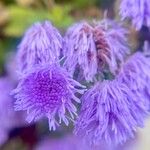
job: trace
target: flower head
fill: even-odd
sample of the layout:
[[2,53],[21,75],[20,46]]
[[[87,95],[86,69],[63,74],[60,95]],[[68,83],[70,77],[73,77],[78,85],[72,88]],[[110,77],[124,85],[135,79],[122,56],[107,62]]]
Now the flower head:
[[89,24],[85,22],[80,22],[82,23],[78,23],[70,27],[67,32],[64,39],[65,43],[64,44],[64,56],[66,56],[65,66],[72,75],[74,73],[77,66],[78,64],[79,66],[79,67],[83,72],[85,79],[91,81],[94,77],[94,76],[97,72],[97,55],[95,43],[93,37],[93,29]]
[[120,13],[122,17],[122,19],[128,18],[131,19],[133,26],[135,26],[138,31],[142,26],[143,25],[145,25],[149,27],[150,27],[150,5],[149,0],[122,0],[120,7]]
[[[57,125],[63,121],[67,126],[69,122],[68,120],[69,116],[65,115],[68,111],[71,117],[71,119],[74,119],[74,115],[76,115],[76,108],[72,101],[74,100],[75,101],[80,102],[80,101],[75,95],[76,92],[82,93],[85,90],[81,89],[77,89],[78,86],[80,88],[84,86],[82,86],[77,82],[71,78],[70,77],[65,70],[56,65],[52,64],[53,65],[49,65],[39,66],[34,69],[33,69],[26,74],[23,74],[17,88],[13,91],[14,94],[16,99],[15,108],[17,110],[27,110],[27,121],[30,122],[38,119],[44,116],[48,117],[49,123],[49,127],[50,131],[51,129],[55,130]],[[59,119],[59,121],[56,120],[57,116]]]
[[122,67],[119,74],[118,78],[132,90],[139,100],[139,106],[141,102],[142,103],[146,106],[149,111],[150,108],[150,86],[149,88],[150,80],[150,66],[149,62],[150,60],[143,55],[143,53],[139,52],[137,52],[131,56]]
[[47,21],[46,21],[42,23],[35,23],[33,26],[28,29],[23,38],[18,48],[18,70],[22,72],[23,71],[25,71],[37,64],[54,62],[57,61],[60,55],[60,52],[62,48],[62,38],[58,31],[55,27],[53,27],[51,23]]
[[92,26],[85,22],[76,24],[71,27],[67,32],[64,41],[65,41],[64,48],[64,56],[66,56],[65,66],[68,70],[70,72],[73,74],[75,71],[76,67],[79,67],[79,70],[82,70],[84,78],[88,81],[92,81],[95,77],[95,76],[99,71],[103,71],[104,68],[109,67],[110,70],[113,74],[118,68],[118,63],[120,63],[124,61],[125,57],[129,52],[129,50],[127,44],[126,36],[127,30],[126,30],[121,26],[114,22],[109,20],[105,20],[105,24],[103,21],[99,23]]
[[140,108],[135,104],[138,103],[138,100],[127,86],[118,80],[114,79],[115,80],[109,81],[107,80],[97,84],[85,93],[82,99],[82,105],[80,114],[75,127],[75,133],[80,136],[85,138],[90,143],[95,145],[103,141],[111,145],[115,144],[115,145],[124,143],[127,140],[132,137],[134,137],[134,132],[136,131],[136,127],[140,127],[143,126],[143,116],[147,114],[146,113],[144,107],[141,106]]

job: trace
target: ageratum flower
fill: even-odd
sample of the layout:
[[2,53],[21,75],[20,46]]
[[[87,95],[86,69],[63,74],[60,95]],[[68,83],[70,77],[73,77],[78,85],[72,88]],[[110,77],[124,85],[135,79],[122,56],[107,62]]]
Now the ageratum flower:
[[132,90],[139,100],[138,104],[140,105],[144,104],[147,108],[149,111],[150,107],[150,86],[149,88],[150,82],[150,66],[149,62],[150,60],[143,55],[143,53],[139,52],[137,52],[131,56],[122,67],[119,74],[118,78]]
[[136,102],[137,104],[139,100],[138,100],[127,86],[118,80],[115,79],[111,81],[106,80],[101,83],[97,83],[96,85],[86,92],[82,98],[82,105],[78,120],[77,120],[74,132],[78,135],[85,138],[90,144],[95,145],[103,141],[109,145],[114,145],[121,144],[125,142],[130,138],[134,137],[134,134],[136,130],[136,127],[142,127],[143,125],[143,120],[141,120],[141,116],[145,116],[146,114],[145,109],[141,107],[141,108],[137,107]]
[[[125,57],[129,52],[129,49],[128,49],[126,36],[127,32],[122,26],[118,25],[112,21],[106,20],[104,25],[103,21],[95,25],[91,26],[85,22],[83,23],[76,24],[69,29],[66,34],[64,41],[65,41],[64,48],[64,56],[66,56],[65,67],[73,74],[78,65],[79,69],[83,71],[83,75],[86,80],[88,81],[92,81],[95,77],[95,76],[98,72],[103,71],[104,68],[109,67],[110,71],[115,74],[116,70],[118,69],[119,63],[121,63],[124,61]],[[106,26],[107,23],[107,28]]]
[[18,69],[20,72],[25,71],[37,64],[45,63],[49,63],[57,61],[60,55],[60,52],[62,48],[62,38],[58,30],[54,27],[52,25],[49,21],[47,21],[40,23],[36,23],[28,29],[23,38],[19,46],[18,47],[18,56],[17,54],[18,62]]
[[122,19],[128,18],[131,19],[133,26],[135,26],[138,31],[142,26],[143,25],[145,25],[149,27],[150,27],[150,5],[149,0],[122,0],[120,7],[120,13],[122,17]]
[[[50,131],[51,129],[55,130],[56,129],[56,125],[58,125],[63,121],[67,126],[69,122],[68,120],[69,118],[74,119],[74,115],[76,115],[76,108],[74,104],[73,105],[73,100],[77,102],[81,102],[80,101],[75,95],[76,92],[81,93],[84,91],[81,87],[84,87],[70,77],[65,70],[56,65],[52,64],[53,65],[47,65],[35,67],[35,69],[30,70],[27,74],[23,74],[19,83],[17,87],[12,93],[13,93],[15,98],[17,99],[15,103],[15,110],[26,110],[27,112],[27,120],[30,124],[31,121],[35,121],[41,118],[42,117],[47,117],[49,122],[49,127]],[[67,114],[67,111],[70,115],[70,118]],[[78,86],[81,89],[77,89]],[[59,117],[59,120],[55,119]]]
[[79,67],[83,72],[83,74],[86,80],[90,81],[93,80],[94,77],[97,72],[97,55],[95,43],[93,37],[93,29],[89,24],[85,22],[83,22],[75,24],[69,28],[64,38],[64,56],[66,56],[65,66],[70,73],[72,74],[74,73],[77,66],[78,64],[79,66]]

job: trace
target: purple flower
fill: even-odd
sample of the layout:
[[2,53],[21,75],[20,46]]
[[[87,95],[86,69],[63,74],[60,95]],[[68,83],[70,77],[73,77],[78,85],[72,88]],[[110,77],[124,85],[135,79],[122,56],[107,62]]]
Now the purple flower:
[[72,75],[74,73],[77,66],[78,64],[79,66],[83,72],[83,74],[86,80],[90,81],[93,80],[94,77],[97,72],[97,55],[95,43],[93,37],[93,29],[89,24],[85,22],[83,22],[75,24],[69,28],[64,38],[65,43],[64,44],[64,56],[66,56],[65,66]]
[[68,30],[64,39],[65,43],[64,44],[64,56],[66,57],[65,66],[70,73],[71,71],[71,74],[75,73],[76,66],[80,68],[78,69],[83,72],[83,74],[84,78],[88,81],[92,81],[95,79],[95,75],[100,72],[109,67],[110,71],[115,74],[118,68],[119,64],[123,62],[126,56],[129,52],[126,36],[127,32],[122,26],[109,20],[105,20],[105,24],[103,21],[99,23],[92,26],[91,26],[85,22],[76,24],[74,25]]
[[115,78],[114,80],[110,81],[106,80],[101,83],[97,83],[96,85],[86,92],[82,98],[82,105],[78,120],[77,120],[74,132],[78,135],[85,138],[90,144],[95,145],[103,141],[108,144],[113,145],[121,144],[125,142],[130,138],[134,137],[134,132],[136,131],[136,127],[142,127],[143,125],[143,118],[142,117],[146,115],[146,111],[144,106],[139,108],[137,103],[139,103],[134,94],[127,86]]
[[25,71],[37,64],[48,63],[58,61],[62,47],[62,38],[57,29],[54,27],[52,25],[49,21],[46,21],[42,23],[36,23],[31,27],[28,29],[23,38],[18,48],[18,69],[20,72]]
[[137,52],[131,56],[130,57],[122,67],[120,71],[120,73],[118,77],[119,79],[120,80],[130,88],[137,97],[138,100],[139,98],[139,102],[136,104],[142,105],[143,103],[148,110],[150,109],[150,86],[149,88],[150,82],[150,63],[149,65],[150,59],[145,57],[141,52]]
[[[36,67],[28,72],[27,74],[23,74],[19,83],[17,87],[13,92],[15,96],[16,100],[15,106],[15,110],[26,110],[27,112],[27,121],[29,122],[34,121],[41,118],[42,117],[46,116],[48,119],[49,123],[49,127],[50,131],[51,129],[55,130],[56,129],[56,125],[58,125],[63,121],[67,126],[69,122],[68,119],[74,119],[74,115],[76,115],[76,108],[74,104],[73,105],[73,100],[77,102],[81,102],[80,101],[75,95],[75,93],[82,93],[85,91],[80,87],[85,87],[80,84],[71,78],[70,77],[65,70],[56,65],[52,64],[54,65],[48,65],[40,66]],[[67,114],[68,112],[70,115],[69,117]],[[81,88],[79,89],[75,88],[77,87]],[[59,120],[56,119],[58,116]]]
[[131,19],[133,26],[135,26],[138,31],[142,26],[143,25],[145,25],[149,27],[150,27],[150,5],[149,0],[122,0],[120,7],[120,13],[122,17],[122,19],[128,18]]

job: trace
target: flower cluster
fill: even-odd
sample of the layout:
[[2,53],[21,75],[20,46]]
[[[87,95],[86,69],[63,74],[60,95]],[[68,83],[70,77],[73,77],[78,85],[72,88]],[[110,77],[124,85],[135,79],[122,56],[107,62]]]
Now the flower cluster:
[[[18,75],[19,73],[18,86],[11,92],[16,100],[14,105],[16,111],[26,111],[28,115],[26,119],[29,123],[47,117],[49,124],[49,130],[54,130],[63,122],[67,127],[71,119],[75,124],[74,134],[81,136],[91,145],[100,145],[100,143],[106,143],[110,146],[114,146],[125,143],[129,139],[134,137],[137,127],[144,127],[144,121],[150,110],[150,68],[149,59],[143,52],[137,52],[130,56],[130,50],[127,39],[128,30],[118,23],[112,20],[104,19],[102,21],[93,23],[84,22],[76,23],[67,30],[66,34],[62,37],[58,30],[49,22],[37,23],[27,30],[18,48],[17,58],[18,62]],[[145,8],[148,1],[144,0],[142,1],[138,0],[136,6],[140,5],[140,10],[144,19],[139,18],[139,9],[135,10],[134,0],[129,1],[123,0],[121,6],[121,14],[132,19],[136,18],[133,23],[137,22],[136,28],[140,28],[145,23],[149,24],[149,20],[145,11]],[[78,115],[77,113],[78,108],[75,102],[80,103],[80,97],[82,102],[80,111]],[[86,92],[85,91],[86,87],[90,87]],[[85,82],[85,86],[80,84]],[[76,121],[75,116],[79,116]],[[128,11],[126,10],[131,7]]]
[[142,26],[142,25],[146,25],[146,26],[150,27],[150,5],[149,0],[122,0],[121,2],[120,9],[120,13],[122,17],[122,19],[128,18],[131,19],[133,26],[135,26],[138,31]]

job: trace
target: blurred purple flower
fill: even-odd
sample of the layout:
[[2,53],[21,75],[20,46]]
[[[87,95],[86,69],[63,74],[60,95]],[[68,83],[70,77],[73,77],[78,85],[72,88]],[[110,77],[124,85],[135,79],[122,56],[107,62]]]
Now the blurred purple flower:
[[[81,86],[82,87],[86,88],[71,78],[70,77],[65,70],[54,64],[51,65],[47,64],[49,65],[40,66],[36,67],[28,72],[27,74],[23,74],[19,83],[16,89],[12,92],[17,100],[16,101],[15,106],[15,110],[27,110],[27,121],[30,122],[39,119],[44,116],[48,118],[49,123],[49,127],[50,131],[51,129],[55,130],[56,129],[56,125],[58,125],[63,121],[67,126],[69,123],[68,119],[74,119],[74,115],[76,115],[76,108],[74,104],[73,105],[73,100],[77,102],[81,102],[80,101],[74,94],[78,92],[79,93],[83,93],[85,89],[81,89]],[[69,112],[70,116],[66,115],[67,112]],[[59,121],[56,120],[57,116],[59,119]],[[79,86],[80,89],[75,88]]]
[[79,67],[83,72],[85,79],[89,81],[93,80],[94,77],[97,72],[97,55],[95,43],[93,37],[93,29],[89,24],[85,22],[83,22],[75,24],[69,28],[64,38],[64,56],[66,56],[65,66],[72,75],[74,73],[77,66],[78,64],[79,66]]
[[12,52],[8,53],[8,54],[6,58],[5,68],[6,70],[7,75],[9,78],[10,79],[15,82],[19,81],[18,80],[17,72],[16,71],[17,69],[17,65],[16,54]]
[[143,25],[145,25],[149,27],[150,27],[150,4],[149,0],[122,0],[120,7],[120,13],[122,17],[122,19],[128,18],[131,19],[133,26],[135,26],[138,31],[142,26]]
[[18,56],[17,54],[18,62],[18,69],[20,72],[25,71],[30,68],[37,64],[45,63],[49,63],[53,62],[58,61],[62,47],[62,38],[58,30],[54,27],[52,25],[49,21],[46,21],[42,23],[36,23],[28,29],[23,38],[19,46],[18,47]]
[[45,139],[38,144],[35,149],[36,150],[92,150],[94,149],[90,149],[90,148],[87,144],[83,143],[81,139],[71,135],[70,135],[57,139],[51,139],[49,138]]
[[145,116],[146,114],[145,106],[142,110],[142,106],[139,108],[136,103],[138,103],[138,100],[127,86],[118,80],[115,79],[111,81],[106,80],[101,83],[97,83],[96,85],[86,92],[82,98],[82,105],[78,120],[77,120],[74,132],[78,135],[85,138],[90,144],[95,145],[96,145],[103,141],[108,144],[112,145],[112,146],[120,144],[122,144],[128,140],[129,138],[133,138],[134,136],[134,132],[136,131],[136,127],[143,127],[143,121],[144,117],[141,120],[141,116]]
[[12,129],[12,128],[24,125],[24,123],[23,119],[24,115],[21,113],[19,113],[14,111],[14,107],[13,105],[15,100],[11,95],[10,97],[10,93],[13,89],[15,85],[14,84],[8,77],[1,77],[0,80],[0,96],[1,94],[0,99],[0,127],[4,128],[8,130]]
[[145,56],[150,56],[150,41],[145,41],[144,44],[143,51]]
[[83,75],[86,80],[88,81],[92,81],[95,77],[95,75],[99,72],[97,71],[102,71],[104,68],[108,66],[112,73],[116,73],[115,72],[118,68],[118,63],[120,63],[124,61],[125,56],[129,53],[129,49],[128,49],[126,36],[127,32],[122,26],[118,24],[113,21],[107,20],[105,20],[105,24],[103,21],[93,26],[90,26],[89,24],[85,22],[79,23],[74,25],[68,30],[64,39],[65,43],[64,44],[64,56],[66,56],[65,66],[69,72],[74,73],[77,66],[79,67],[79,69],[83,71]]
[[11,90],[14,88],[14,85],[12,81],[7,77],[1,77],[0,80],[0,144],[2,144],[7,140],[8,136],[10,130],[16,127],[24,126],[25,124],[24,119],[24,115],[21,113],[15,112],[13,106],[14,100],[10,95]]
[[125,84],[132,90],[139,100],[137,104],[140,106],[144,105],[149,111],[150,107],[150,72],[150,59],[145,57],[142,52],[137,52],[131,56],[130,57],[124,65],[123,63],[122,69],[121,67],[120,73],[118,77],[119,79],[120,80]]
[[[35,148],[34,150],[109,150],[109,149],[105,147],[107,146],[101,146],[101,145],[97,147],[93,146],[95,147],[90,147],[87,143],[83,142],[83,140],[81,138],[73,136],[74,135],[69,135],[65,136],[67,135],[64,136],[60,138],[55,139],[47,138],[43,140],[39,143],[38,144]],[[111,150],[113,150],[112,148]]]
[[5,131],[5,129],[1,129],[0,127],[0,147],[2,145],[7,141],[8,137],[8,131]]

